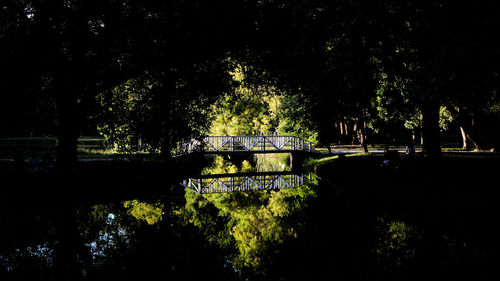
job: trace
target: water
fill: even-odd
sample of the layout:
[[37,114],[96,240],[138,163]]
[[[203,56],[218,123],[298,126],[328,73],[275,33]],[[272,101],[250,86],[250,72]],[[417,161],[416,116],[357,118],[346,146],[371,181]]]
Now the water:
[[[486,194],[466,191],[440,186],[445,192],[437,192],[424,184],[439,181],[431,176],[404,182],[407,171],[422,173],[431,168],[413,163],[402,163],[400,170],[381,168],[377,160],[361,162],[353,161],[321,168],[316,171],[299,171],[309,179],[294,187],[286,186],[256,190],[201,194],[182,187],[180,181],[164,183],[160,192],[146,192],[146,187],[135,186],[148,194],[117,200],[107,199],[91,203],[68,198],[59,200],[49,197],[4,198],[1,211],[0,280],[147,280],[154,279],[183,280],[208,279],[231,280],[363,280],[420,279],[433,274],[444,279],[466,277],[488,281],[495,273],[493,262],[498,248],[497,235],[486,224],[495,222]],[[275,159],[266,164],[250,161],[216,159],[213,163],[191,178],[229,173],[243,177],[243,173],[259,174],[298,175],[290,170],[286,159]],[[451,182],[449,186],[457,186],[458,180]]]

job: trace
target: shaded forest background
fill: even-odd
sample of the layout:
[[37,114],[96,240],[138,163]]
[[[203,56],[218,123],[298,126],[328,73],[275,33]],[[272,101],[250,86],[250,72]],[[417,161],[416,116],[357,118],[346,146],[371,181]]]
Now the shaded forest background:
[[71,168],[76,159],[76,146],[78,135],[103,135],[120,149],[129,151],[148,150],[168,157],[180,142],[207,134],[289,134],[304,137],[319,145],[355,142],[367,151],[369,142],[385,142],[394,138],[423,145],[430,158],[439,156],[443,133],[447,130],[463,143],[463,147],[479,150],[493,150],[499,146],[500,97],[498,91],[499,81],[500,49],[494,44],[500,24],[498,4],[494,1],[459,3],[455,1],[375,1],[361,4],[354,1],[167,1],[39,1],[4,0],[0,6],[0,51],[1,71],[0,136],[57,136],[59,141],[57,160],[59,169]]

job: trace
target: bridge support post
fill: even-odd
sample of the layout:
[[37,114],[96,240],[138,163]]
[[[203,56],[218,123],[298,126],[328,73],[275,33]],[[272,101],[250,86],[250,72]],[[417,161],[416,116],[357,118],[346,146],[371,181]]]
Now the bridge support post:
[[302,151],[294,151],[289,153],[290,163],[290,170],[295,170],[299,169],[303,166],[304,162],[307,157],[308,154]]

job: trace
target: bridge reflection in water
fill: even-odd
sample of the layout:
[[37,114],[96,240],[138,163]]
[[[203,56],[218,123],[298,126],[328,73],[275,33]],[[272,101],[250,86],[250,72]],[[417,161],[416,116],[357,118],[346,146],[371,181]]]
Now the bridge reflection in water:
[[189,178],[184,180],[181,185],[191,190],[200,194],[220,193],[264,190],[274,190],[296,188],[308,183],[311,181],[311,174],[309,173],[298,174],[290,172],[262,172],[258,173],[244,173],[230,174],[204,175],[193,178]]

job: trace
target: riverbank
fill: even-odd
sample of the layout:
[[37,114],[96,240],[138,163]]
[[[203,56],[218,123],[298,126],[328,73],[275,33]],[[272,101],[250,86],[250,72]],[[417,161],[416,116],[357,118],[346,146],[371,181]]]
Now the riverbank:
[[[306,160],[304,164],[305,168],[313,169],[336,161],[340,159],[355,157],[353,158],[363,158],[368,159],[373,158],[379,160],[384,158],[384,150],[377,150],[365,153],[362,152],[353,146],[349,148],[337,149],[330,155],[325,153],[326,156],[318,158],[310,158]],[[464,159],[500,159],[500,153],[483,151],[478,152],[465,150],[453,149],[444,149],[441,154],[441,158],[445,159],[449,158],[453,159],[457,158]],[[408,159],[405,155],[405,149],[401,148],[392,149],[398,153],[399,160]],[[414,159],[419,159],[424,158],[421,153],[421,150],[417,150]]]
[[[362,154],[352,154],[340,159],[336,156],[313,160],[307,163],[316,171],[324,185],[327,184],[348,203],[351,218],[355,220],[363,227],[360,238],[364,238],[365,233],[373,232],[373,237],[381,237],[379,241],[365,242],[386,245],[377,252],[366,253],[372,258],[380,260],[382,265],[390,268],[390,274],[379,269],[376,280],[383,280],[395,276],[408,280],[422,279],[431,274],[440,279],[469,279],[494,280],[493,276],[498,276],[493,261],[497,260],[500,247],[498,241],[499,231],[492,228],[492,222],[496,221],[496,215],[500,210],[497,202],[499,193],[496,176],[500,167],[500,158],[498,154],[444,153],[440,159],[432,160],[421,157],[410,159],[401,158],[388,165],[384,165],[384,155]],[[359,260],[357,264],[369,263],[368,258]],[[482,279],[477,276],[479,272],[488,279]]]

